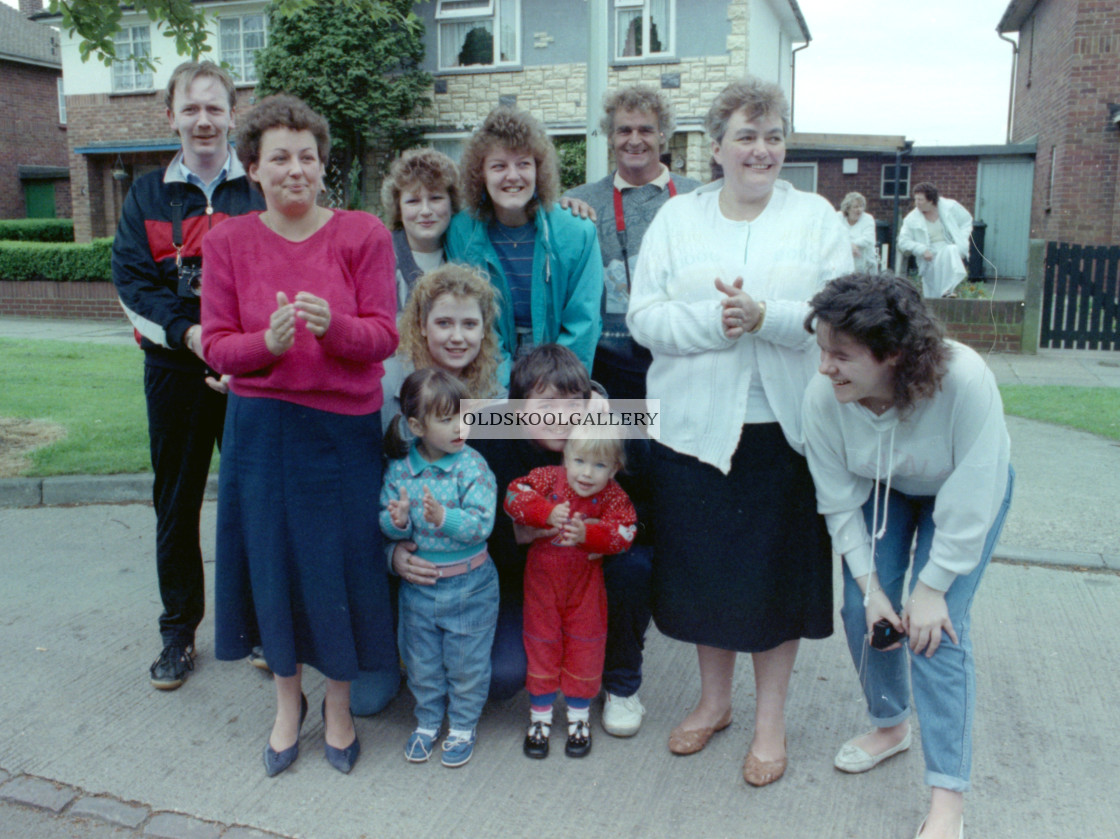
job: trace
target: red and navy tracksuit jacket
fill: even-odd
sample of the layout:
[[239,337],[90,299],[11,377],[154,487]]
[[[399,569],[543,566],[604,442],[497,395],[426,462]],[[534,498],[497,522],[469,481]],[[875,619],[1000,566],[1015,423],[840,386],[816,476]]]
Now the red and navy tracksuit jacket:
[[150,365],[201,372],[205,365],[183,345],[183,335],[190,326],[200,322],[200,302],[198,298],[179,297],[178,274],[172,232],[172,200],[182,201],[183,258],[201,257],[203,239],[208,231],[225,219],[266,208],[260,192],[253,188],[231,149],[229,176],[216,187],[210,202],[200,188],[179,179],[179,156],[167,168],[141,177],[132,186],[127,195],[112,249],[112,276],[122,304],[137,333]]

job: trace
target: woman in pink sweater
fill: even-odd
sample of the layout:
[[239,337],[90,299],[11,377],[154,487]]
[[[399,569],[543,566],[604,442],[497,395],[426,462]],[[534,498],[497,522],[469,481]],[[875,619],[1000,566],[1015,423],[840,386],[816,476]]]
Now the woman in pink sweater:
[[268,776],[280,773],[296,759],[307,702],[301,691],[301,666],[307,663],[327,676],[323,708],[326,758],[337,770],[349,772],[358,756],[359,743],[349,710],[349,686],[360,670],[393,668],[397,657],[377,519],[381,474],[382,361],[396,349],[394,259],[390,235],[380,221],[366,213],[334,211],[316,205],[330,143],[326,122],[297,98],[273,95],[255,106],[238,138],[237,150],[248,174],[264,194],[267,210],[230,220],[209,234],[204,248],[203,345],[208,364],[229,378],[230,394],[221,459],[216,576],[216,655],[220,660],[246,657],[254,611],[267,660],[275,675],[277,713],[263,756]]

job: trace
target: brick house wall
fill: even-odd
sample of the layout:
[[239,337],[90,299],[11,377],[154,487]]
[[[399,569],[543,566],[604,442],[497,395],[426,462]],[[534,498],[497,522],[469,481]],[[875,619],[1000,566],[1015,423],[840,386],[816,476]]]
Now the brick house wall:
[[[1037,136],[1038,151],[1031,225],[1031,237],[1090,245],[1116,244],[1120,239],[1120,130],[1108,119],[1108,104],[1120,102],[1120,20],[1115,4],[1093,0],[1040,0],[1018,26],[1019,51],[1015,82],[1012,139],[1016,142]],[[1017,31],[1012,25],[1001,31]]]
[[[0,185],[0,218],[23,218],[27,214],[17,167],[23,165],[67,167],[67,128],[59,123],[57,82],[62,70],[0,59]],[[56,216],[70,217],[70,192],[64,180],[55,180]]]
[[[153,168],[165,166],[172,158],[174,151],[135,152],[120,154],[120,162],[130,177],[122,181],[113,178],[118,156],[114,153],[78,154],[73,150],[97,143],[132,142],[141,139],[166,138],[169,144],[177,144],[177,139],[169,127],[163,91],[132,94],[90,94],[67,96],[69,131],[69,161],[72,191],[82,199],[75,201],[74,214],[75,240],[81,242],[100,237],[113,236],[125,197],[133,179]],[[236,116],[243,116],[250,107],[254,87],[244,87],[237,90]]]

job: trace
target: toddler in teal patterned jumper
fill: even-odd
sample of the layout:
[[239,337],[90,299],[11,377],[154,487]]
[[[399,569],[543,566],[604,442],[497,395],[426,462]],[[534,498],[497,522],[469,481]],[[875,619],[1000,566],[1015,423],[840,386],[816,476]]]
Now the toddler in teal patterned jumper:
[[417,726],[406,742],[405,755],[410,762],[424,762],[429,758],[447,715],[449,726],[443,745],[443,766],[460,767],[472,757],[477,723],[488,692],[491,668],[490,654],[498,613],[498,576],[485,547],[493,526],[497,500],[496,479],[482,457],[462,440],[459,401],[469,397],[462,382],[443,370],[431,368],[412,373],[401,386],[401,411],[391,423],[384,448],[391,459],[382,483],[380,525],[388,539],[410,540],[418,546],[415,555],[434,564],[434,571],[405,569],[399,597],[399,647],[416,705]]

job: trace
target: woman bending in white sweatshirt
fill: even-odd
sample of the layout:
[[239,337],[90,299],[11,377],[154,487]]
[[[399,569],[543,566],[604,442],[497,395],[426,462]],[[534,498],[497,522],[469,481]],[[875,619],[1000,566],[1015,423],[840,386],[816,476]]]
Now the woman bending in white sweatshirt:
[[[910,746],[911,680],[920,723],[927,782],[932,788],[930,808],[917,833],[924,839],[963,837],[963,794],[969,787],[975,679],[970,636],[970,606],[1001,530],[1012,493],[1009,444],[999,391],[983,359],[964,345],[946,339],[912,284],[894,276],[853,275],[832,281],[811,300],[806,329],[815,330],[821,354],[820,373],[808,387],[803,405],[806,455],[835,551],[844,557],[844,625],[875,729],[846,743],[834,759],[838,770],[863,773]],[[876,623],[883,622],[896,634],[873,647]],[[903,586],[913,547],[913,566],[906,594]]]

